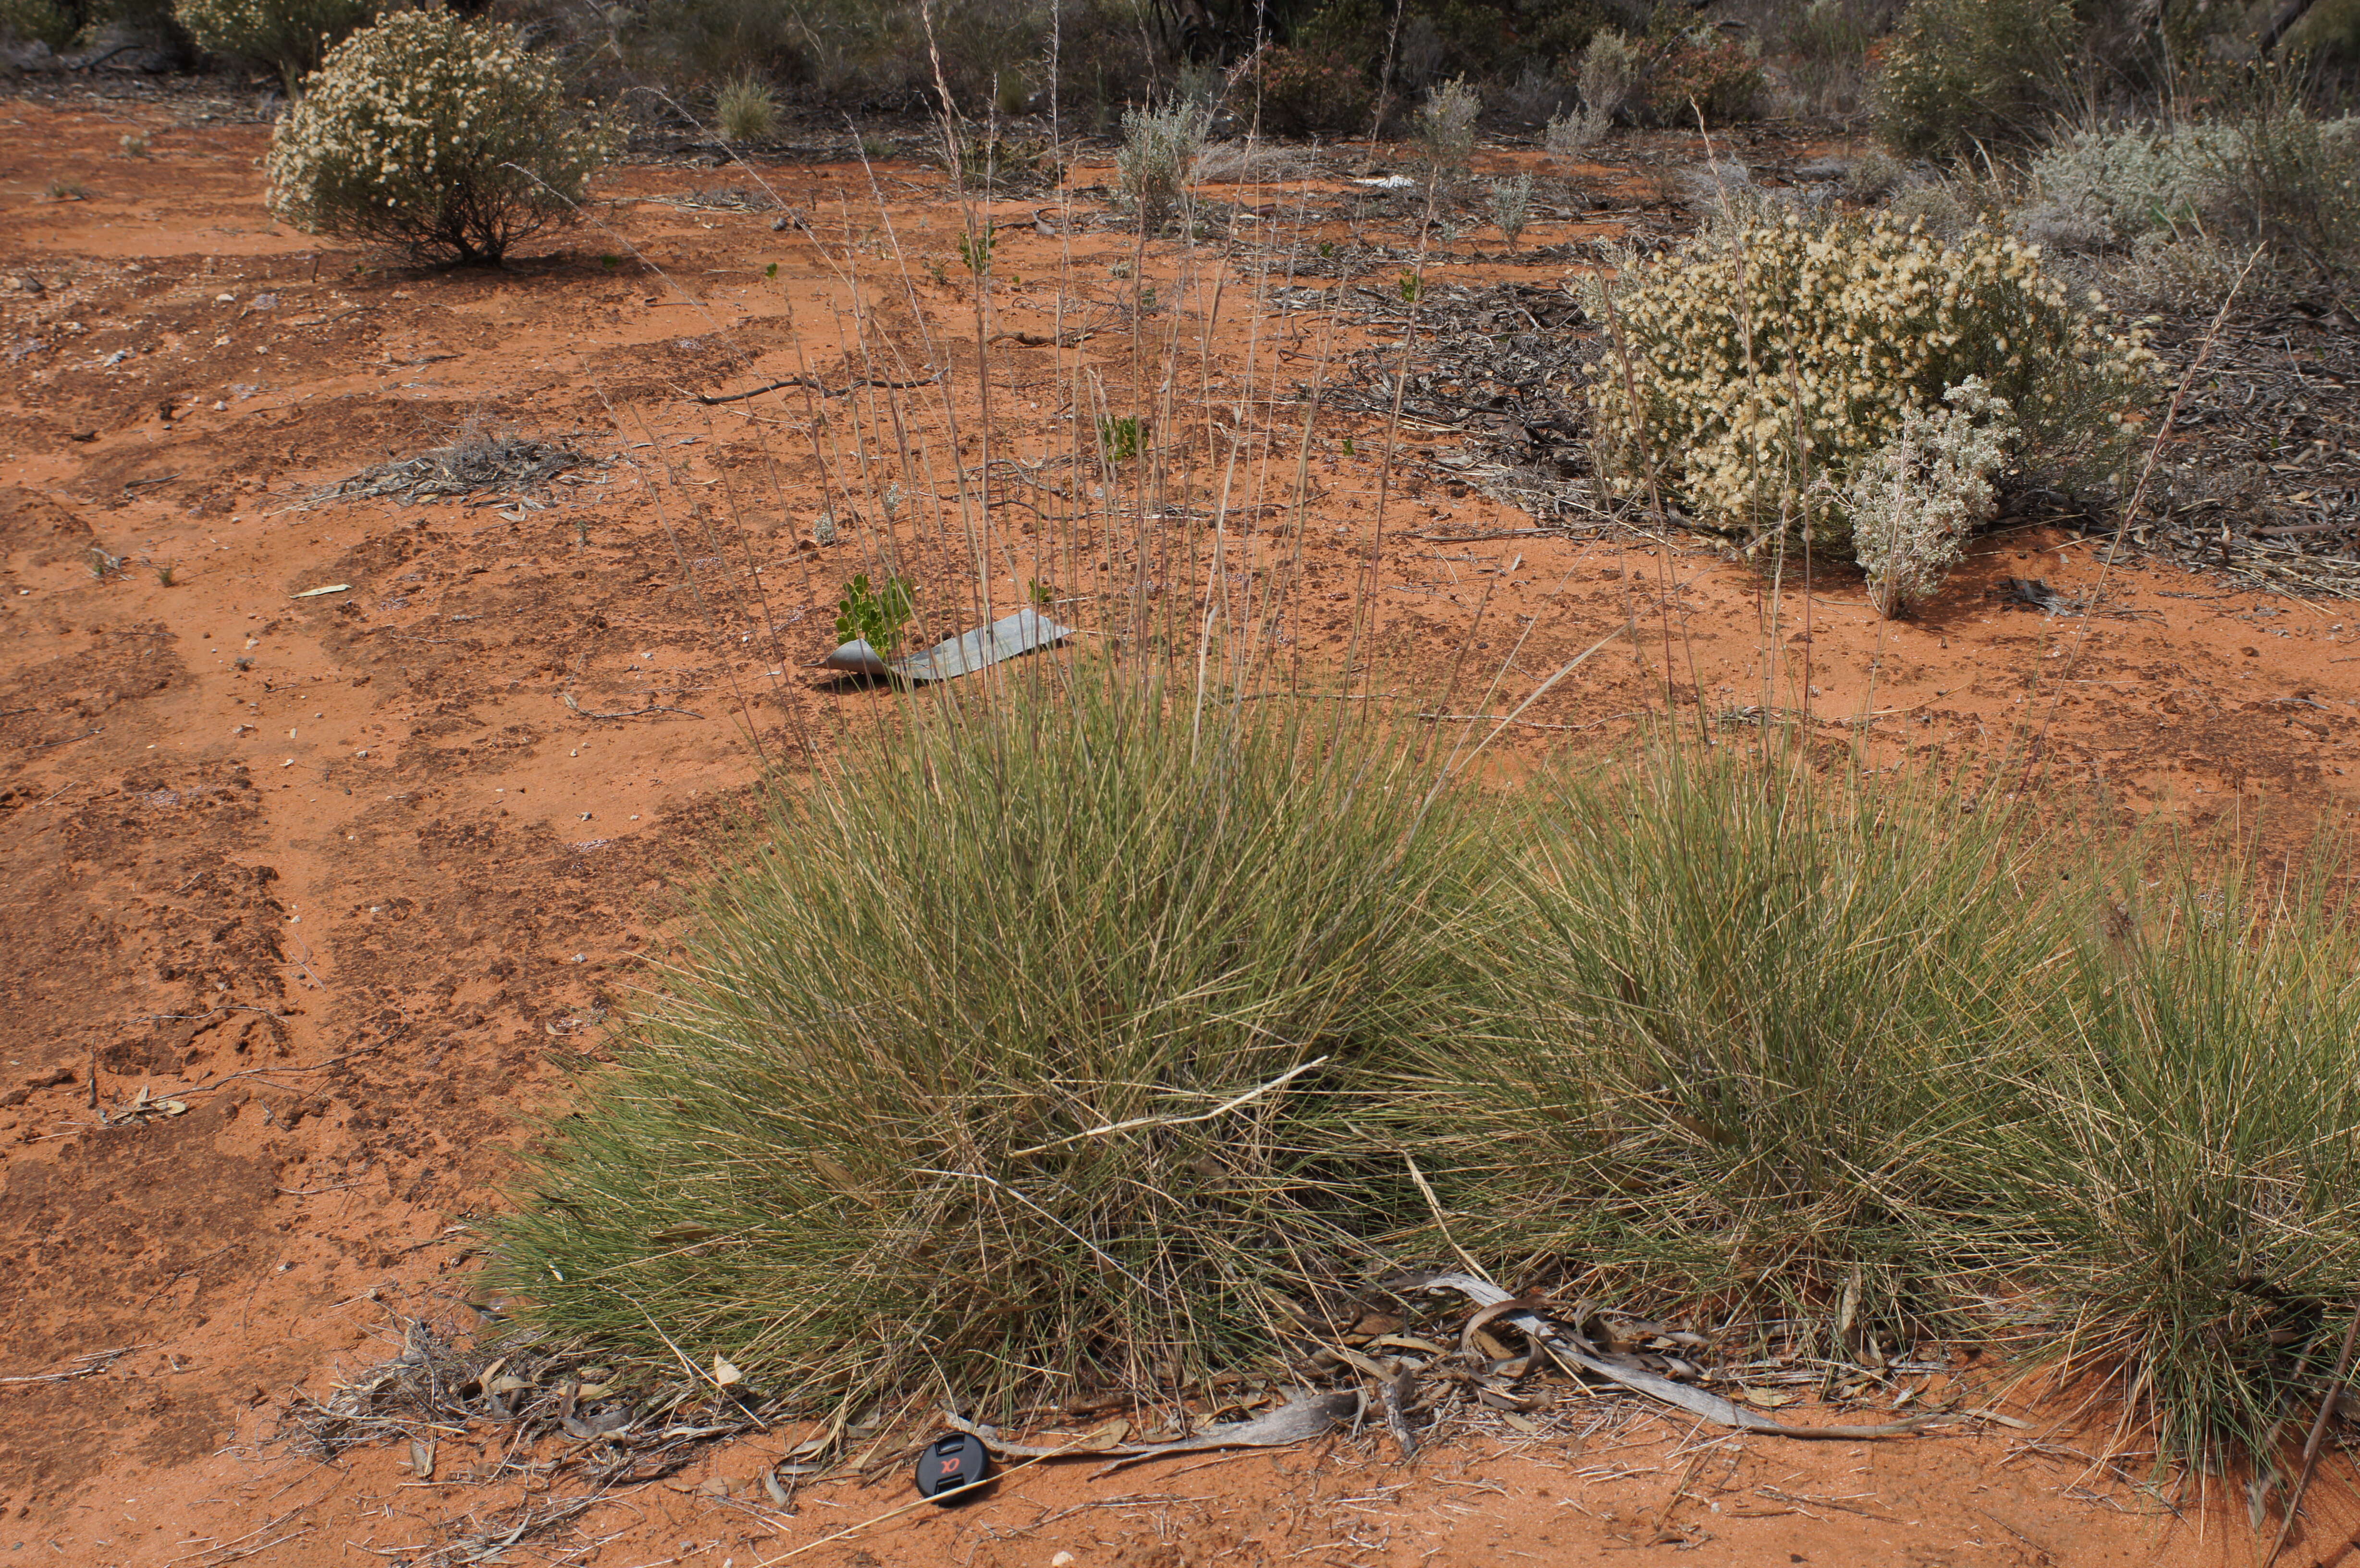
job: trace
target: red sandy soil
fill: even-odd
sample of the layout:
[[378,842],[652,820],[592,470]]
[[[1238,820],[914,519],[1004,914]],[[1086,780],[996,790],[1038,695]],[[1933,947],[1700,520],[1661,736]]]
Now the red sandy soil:
[[[824,685],[795,666],[832,646],[830,602],[874,538],[876,486],[830,493],[824,475],[890,456],[847,405],[792,393],[711,408],[685,397],[803,374],[842,387],[856,313],[910,362],[949,365],[949,387],[905,392],[946,498],[982,435],[1031,460],[1080,373],[1130,409],[1141,348],[1109,311],[1083,343],[1055,345],[1057,278],[1105,290],[1134,244],[1120,232],[1002,232],[991,343],[994,407],[979,409],[976,314],[950,245],[959,222],[934,173],[905,162],[881,169],[882,212],[858,165],[798,163],[764,170],[817,238],[753,212],[693,212],[644,201],[738,175],[637,166],[602,180],[600,221],[497,273],[393,269],[272,223],[260,201],[266,129],[213,104],[0,104],[0,1563],[291,1564],[402,1559],[519,1496],[466,1482],[497,1431],[447,1433],[431,1481],[390,1446],[322,1465],[269,1441],[285,1398],[382,1357],[388,1314],[459,1302],[528,1114],[559,1105],[672,939],[669,894],[750,811],[765,758],[791,757],[907,696]],[[1360,649],[1398,689],[1432,690],[1471,639],[1452,711],[1506,713],[1582,648],[1637,625],[1523,713],[1518,741],[1612,748],[1674,687],[1709,710],[1786,709],[1830,740],[2036,753],[2047,778],[2101,784],[2123,816],[2342,818],[2352,811],[2360,624],[2339,602],[2264,598],[2038,530],[1988,540],[1921,620],[1881,622],[1851,576],[1786,585],[1775,626],[1759,574],[1705,550],[1567,538],[1418,539],[1528,526],[1406,455],[1381,486],[1382,428],[1321,421],[1297,565],[1283,443],[1223,559],[1285,584],[1294,648],[1335,658],[1375,554],[1374,623]],[[1678,1548],[1701,1563],[2245,1563],[2245,1508],[2169,1514],[2050,1425],[1874,1444],[1739,1440],[1629,1410],[1587,1438],[1460,1435],[1406,1467],[1374,1438],[1271,1455],[1025,1472],[984,1504],[890,1522],[799,1561],[1007,1564],[1568,1562]],[[808,1486],[783,1510],[749,1479],[780,1452],[768,1439],[610,1502],[502,1560],[592,1563],[748,1565],[908,1501],[906,1482]],[[300,502],[314,488],[450,440],[473,420],[629,460],[552,486],[552,508]],[[1231,301],[1183,368],[1216,389],[1308,378],[1326,327],[1317,314],[1262,323]],[[1038,574],[1080,603],[1167,567],[1026,532],[1002,506],[987,547],[1003,608]],[[974,598],[956,526],[903,536],[932,621],[955,630]],[[2096,592],[2115,615],[2052,619],[1994,598],[2009,575]],[[1142,275],[1173,278],[1188,332],[1212,310],[1160,241]],[[2344,1529],[2314,1521],[2288,1562],[2345,1562]],[[823,505],[848,519],[839,543],[807,542]],[[905,278],[886,261],[885,215],[914,258]],[[1240,404],[1287,437],[1296,407]]]

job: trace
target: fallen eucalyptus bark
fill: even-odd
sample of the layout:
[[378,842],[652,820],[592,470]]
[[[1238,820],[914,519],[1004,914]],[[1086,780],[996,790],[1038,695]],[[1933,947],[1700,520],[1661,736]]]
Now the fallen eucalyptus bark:
[[1026,1444],[1003,1439],[994,1429],[949,1414],[947,1424],[980,1438],[993,1452],[1031,1458],[1109,1455],[1114,1459],[1097,1473],[1100,1475],[1141,1460],[1185,1452],[1232,1447],[1273,1447],[1289,1445],[1321,1436],[1353,1419],[1361,1406],[1357,1392],[1306,1395],[1246,1421],[1211,1426],[1190,1437],[1157,1443],[1132,1443],[1118,1442],[1094,1447],[1087,1438],[1053,1445]]
[[1518,1329],[1569,1371],[1586,1370],[1724,1427],[1798,1439],[1855,1441],[1905,1435],[1942,1421],[1968,1419],[1965,1415],[1941,1411],[1874,1426],[1839,1425],[1796,1428],[1744,1410],[1729,1400],[1651,1372],[1622,1366],[1598,1356],[1578,1334],[1569,1334],[1549,1320],[1535,1302],[1522,1302],[1497,1286],[1466,1274],[1413,1274],[1387,1282],[1392,1290],[1453,1290],[1479,1304],[1478,1322],[1504,1321]]

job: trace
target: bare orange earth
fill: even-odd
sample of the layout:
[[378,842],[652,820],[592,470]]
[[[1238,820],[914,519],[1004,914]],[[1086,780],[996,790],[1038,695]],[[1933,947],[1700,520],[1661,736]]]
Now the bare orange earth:
[[[825,492],[875,432],[798,393],[708,408],[684,394],[861,373],[851,314],[904,350],[939,342],[950,387],[904,395],[1031,457],[1081,374],[1139,408],[1123,324],[1057,347],[1056,284],[1103,293],[1133,244],[1122,232],[1002,233],[990,415],[975,397],[977,316],[951,252],[958,221],[933,171],[887,166],[881,210],[858,164],[766,169],[813,233],[771,230],[769,212],[693,212],[647,201],[724,175],[636,166],[603,180],[601,221],[496,274],[391,270],[272,223],[260,201],[265,127],[179,105],[0,105],[0,1565],[390,1562],[517,1493],[413,1477],[392,1448],[321,1465],[269,1443],[280,1400],[381,1356],[387,1315],[462,1301],[476,1243],[464,1222],[498,1203],[525,1113],[556,1105],[672,937],[667,898],[749,810],[764,759],[817,747],[899,695],[825,687],[794,666],[831,646],[829,602],[873,539],[875,492]],[[2037,750],[2048,778],[2104,785],[2122,814],[2344,821],[2353,809],[2360,625],[2340,604],[2230,593],[2203,575],[2133,561],[2106,574],[2112,617],[2049,619],[1994,601],[2007,575],[2093,592],[2097,550],[2040,531],[1991,539],[1920,621],[1880,622],[1851,577],[1787,588],[1772,628],[1759,574],[1705,551],[1528,537],[1447,544],[1415,537],[1528,525],[1404,454],[1377,506],[1383,430],[1330,417],[1319,425],[1298,566],[1284,484],[1266,478],[1225,547],[1231,570],[1286,574],[1295,648],[1336,656],[1376,544],[1374,659],[1427,691],[1474,633],[1455,709],[1506,713],[1572,655],[1632,618],[1640,628],[1524,712],[1517,740],[1609,752],[1674,688],[1710,709],[1786,705],[1830,739],[1868,730],[1885,749]],[[981,1505],[888,1523],[798,1562],[1010,1564],[1591,1563],[1674,1552],[1699,1563],[2231,1563],[2252,1558],[2243,1506],[2174,1516],[2081,1461],[2051,1425],[1868,1445],[1729,1438],[1633,1410],[1583,1439],[1459,1438],[1406,1467],[1375,1437],[1267,1456],[1026,1472]],[[594,1509],[568,1563],[748,1566],[908,1500],[906,1483],[810,1486],[783,1512],[748,1479],[778,1454],[769,1441]],[[450,439],[472,419],[627,458],[539,509],[296,503],[315,487]],[[1224,390],[1271,376],[1273,342],[1316,355],[1318,316],[1251,338],[1253,311],[1207,304],[1210,278],[1249,290],[1242,265],[1180,288],[1179,321],[1214,328],[1188,374]],[[1012,527],[1000,510],[991,593],[1005,605],[1037,574],[1082,603],[1164,570]],[[903,539],[938,624],[972,613],[954,529]],[[2288,1562],[2348,1562],[2349,1507],[2332,1497]],[[490,1431],[450,1434],[435,1474],[462,1478]],[[848,519],[839,543],[805,543],[828,506]],[[187,1114],[128,1116],[143,1089]],[[884,261],[888,215],[912,265]],[[1180,277],[1160,241],[1144,275]]]

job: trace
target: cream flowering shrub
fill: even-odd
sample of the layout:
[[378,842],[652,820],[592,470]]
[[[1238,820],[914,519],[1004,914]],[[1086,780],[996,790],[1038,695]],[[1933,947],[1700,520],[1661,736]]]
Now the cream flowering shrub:
[[298,95],[306,79],[334,44],[370,20],[379,8],[379,0],[176,0],[172,12],[198,45],[210,52],[239,56],[268,64],[279,71],[290,98]]
[[277,125],[267,164],[271,211],[303,229],[399,245],[424,259],[497,262],[512,245],[552,224],[572,221],[592,172],[619,149],[619,132],[573,99],[553,65],[524,48],[506,27],[421,11],[398,13],[346,39],[326,57],[305,95]]
[[1962,555],[1966,537],[1997,512],[1995,481],[2016,428],[2013,411],[1972,376],[1943,394],[1946,407],[1937,411],[1910,409],[1895,438],[1871,456],[1853,476],[1843,499],[1852,529],[1854,555],[1866,575],[1869,598],[1880,614],[1894,618],[1934,594]]
[[1608,328],[1608,344],[1590,380],[1599,458],[1610,483],[1629,494],[1654,483],[1705,521],[1754,544],[1784,533],[1835,553],[1851,547],[1845,486],[1915,411],[1939,410],[1946,392],[1972,377],[2013,410],[2017,429],[2006,450],[2010,466],[2066,489],[2102,484],[2120,468],[2135,416],[2149,397],[2153,359],[2135,332],[2108,331],[2097,299],[2079,310],[2042,270],[2038,247],[1982,227],[1949,245],[1914,229],[1843,218],[1807,223],[1792,215],[1714,231],[1654,264],[1632,264],[1618,280],[1585,279],[1590,314]]

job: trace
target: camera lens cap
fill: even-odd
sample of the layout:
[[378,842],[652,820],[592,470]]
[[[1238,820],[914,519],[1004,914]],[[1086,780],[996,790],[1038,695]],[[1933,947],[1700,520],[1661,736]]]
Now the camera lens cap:
[[[931,1443],[917,1463],[915,1475],[917,1488],[922,1497],[933,1499],[987,1479],[991,1472],[990,1457],[983,1441],[968,1432],[951,1432]],[[959,1498],[943,1498],[945,1502],[960,1500],[970,1494],[961,1493]]]

